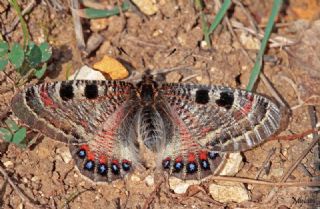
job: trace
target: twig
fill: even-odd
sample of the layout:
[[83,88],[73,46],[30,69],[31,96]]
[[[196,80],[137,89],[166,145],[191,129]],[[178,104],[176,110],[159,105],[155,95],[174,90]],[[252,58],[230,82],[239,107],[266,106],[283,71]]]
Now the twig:
[[[281,183],[286,181],[295,169],[301,162],[314,146],[318,143],[319,139],[319,135],[317,134],[313,134],[313,140],[309,145],[300,155],[298,159],[294,162],[283,176],[280,181]],[[312,128],[315,129],[316,129],[316,116],[315,112],[309,110],[310,119]],[[264,203],[269,202],[276,193],[277,193],[278,189],[279,188],[274,188],[269,194],[263,201]],[[314,182],[318,182],[319,185],[320,183],[320,181],[316,181]]]
[[[22,15],[24,15],[28,13],[34,8],[37,3],[36,0],[32,0],[22,12]],[[11,27],[7,30],[6,31],[4,34],[4,36],[5,36],[12,32],[17,26],[19,22],[19,17],[17,17],[13,22],[11,25]]]
[[20,189],[19,187],[15,185],[15,184],[9,176],[5,170],[2,166],[1,164],[0,167],[0,171],[4,178],[5,179],[6,179],[13,189],[18,195],[20,198],[28,207],[40,209],[41,208],[45,208],[42,206],[31,202],[31,201]]
[[198,74],[195,74],[188,76],[182,79],[181,82],[185,82],[194,78],[198,76]]
[[264,74],[262,71],[260,74],[260,77],[263,82],[269,90],[272,95],[282,107],[286,107],[287,106],[283,100],[280,96],[277,91],[273,86],[268,79]]
[[319,131],[316,127],[315,129],[310,129],[305,131],[301,133],[288,135],[280,136],[276,136],[269,139],[271,140],[294,140],[300,138],[302,138],[310,134],[317,133]]
[[68,206],[70,202],[72,202],[74,200],[80,195],[87,191],[93,191],[93,189],[91,188],[87,188],[89,189],[84,189],[80,191],[77,190],[77,191],[69,195],[70,196],[66,198],[64,204],[60,207],[63,208],[64,208]]
[[143,208],[144,209],[148,209],[150,205],[156,196],[160,189],[160,187],[164,182],[164,180],[161,180],[156,186],[154,190],[149,196],[145,202]]
[[251,26],[255,31],[257,33],[259,32],[259,28],[258,25],[255,20],[250,13],[244,6],[241,1],[237,0],[233,0],[234,3],[239,6],[249,21],[249,22],[251,25]]
[[246,178],[238,177],[220,176],[213,176],[209,179],[216,180],[226,181],[235,182],[246,183],[250,184],[254,184],[270,186],[274,186],[278,187],[280,186],[293,187],[299,187],[303,186],[308,187],[318,187],[320,186],[320,182],[319,181],[315,181],[297,182],[272,182],[259,180]]
[[[271,42],[270,46],[271,48],[276,47],[282,47],[287,46],[294,45],[299,42],[297,41],[293,41],[287,38],[281,36],[277,36],[273,38],[270,38],[269,41]],[[253,29],[245,27],[239,22],[234,20],[232,20],[231,23],[231,25],[235,28],[246,31],[247,32],[258,37],[258,38],[262,38],[263,36],[263,34],[261,33],[256,33]]]
[[[288,83],[293,89],[296,95],[298,100],[298,104],[300,105],[304,104],[303,99],[302,101],[301,96],[299,92],[298,87],[291,78],[287,77],[286,75],[280,74],[279,73],[279,78],[287,82],[288,82]],[[293,109],[293,107],[290,108]]]
[[262,172],[264,170],[266,166],[270,161],[272,156],[275,154],[276,148],[272,148],[269,152],[268,155],[264,161],[260,169],[257,174],[256,173],[255,179],[258,179]]
[[169,48],[168,47],[164,45],[156,44],[158,43],[153,43],[142,41],[134,37],[130,36],[129,36],[125,38],[126,40],[134,42],[138,44],[140,44],[146,46],[158,48],[165,49]]
[[[310,106],[309,105],[308,110],[310,116],[312,127],[316,127],[318,120],[316,116],[316,111],[315,106]],[[315,169],[316,167],[317,171],[319,171],[320,155],[320,139],[319,141],[318,139],[317,149],[315,153]],[[313,133],[313,138],[317,138],[319,139],[319,137],[318,133]]]
[[81,24],[81,20],[76,10],[80,8],[80,4],[79,4],[78,0],[71,0],[71,5],[70,7],[73,19],[75,33],[77,42],[77,46],[81,51],[85,49],[86,47],[84,39],[82,26]]
[[[311,143],[303,152],[295,162],[289,169],[287,172],[281,179],[282,182],[286,181],[291,174],[300,163],[310,151],[318,142],[319,140],[319,135],[315,132],[313,132],[313,141]],[[313,118],[315,116],[311,116],[315,113],[311,113],[309,110],[310,118]],[[311,119],[312,127],[315,128],[316,128],[315,125],[317,124],[313,124],[312,119]]]

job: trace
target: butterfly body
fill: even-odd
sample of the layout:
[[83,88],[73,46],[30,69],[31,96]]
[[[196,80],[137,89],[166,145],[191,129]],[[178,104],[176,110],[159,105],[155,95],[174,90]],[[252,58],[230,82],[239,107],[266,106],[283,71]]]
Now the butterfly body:
[[238,89],[232,89],[227,87],[186,84],[175,84],[157,83],[150,74],[145,74],[141,81],[135,84],[118,81],[89,81],[78,80],[39,84],[28,88],[15,96],[12,101],[12,110],[26,125],[38,130],[52,139],[67,143],[77,166],[83,175],[94,181],[103,182],[111,181],[121,178],[131,172],[144,161],[150,161],[155,159],[142,159],[141,150],[145,149],[154,154],[156,163],[158,167],[181,179],[199,179],[216,172],[228,152],[235,152],[248,150],[264,141],[278,129],[281,118],[279,108],[271,101],[265,97]]

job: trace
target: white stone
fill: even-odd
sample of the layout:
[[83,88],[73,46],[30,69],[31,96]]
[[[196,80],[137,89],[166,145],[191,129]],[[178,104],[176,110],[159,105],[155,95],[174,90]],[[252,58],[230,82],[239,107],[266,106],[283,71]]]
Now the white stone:
[[250,35],[246,33],[241,33],[239,38],[241,43],[243,44],[246,49],[257,50],[261,49],[260,48],[260,41],[256,38],[251,35]]
[[134,174],[133,173],[130,177],[130,180],[134,182],[138,182],[141,181],[140,177]]
[[9,167],[13,166],[13,162],[11,161],[7,161],[2,164],[7,168],[8,167]]
[[240,169],[241,169],[243,165],[243,161],[242,157],[240,153],[230,153],[228,158],[227,158],[225,166],[223,167],[221,171],[218,175],[221,175],[232,176],[238,173]]
[[146,182],[147,186],[153,186],[154,184],[154,176],[148,175],[145,179],[145,184]]
[[201,181],[195,180],[182,180],[175,177],[170,177],[169,179],[169,183],[170,189],[171,189],[177,194],[182,194],[186,192],[189,186],[193,185],[197,185],[201,183]]
[[63,162],[68,163],[72,160],[72,156],[68,148],[66,147],[60,147],[62,148],[58,148],[56,151],[56,152],[61,158]]
[[219,184],[213,183],[209,185],[209,192],[214,200],[221,202],[221,203],[234,202],[240,203],[241,202],[250,200],[251,198],[249,193],[242,183],[228,182],[219,182]]
[[40,178],[37,176],[33,176],[31,179],[32,182],[36,182],[39,181]]
[[95,70],[85,65],[84,65],[72,75],[67,79],[70,80],[75,80],[73,79],[80,80],[106,80],[104,76],[101,72]]

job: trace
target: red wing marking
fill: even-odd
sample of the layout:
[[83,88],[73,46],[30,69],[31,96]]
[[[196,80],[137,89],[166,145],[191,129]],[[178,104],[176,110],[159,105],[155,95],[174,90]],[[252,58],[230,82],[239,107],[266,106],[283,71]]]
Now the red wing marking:
[[207,151],[200,151],[199,155],[199,159],[202,160],[206,160],[207,158]]
[[106,164],[107,160],[107,157],[104,155],[100,155],[99,158],[99,163],[104,164]]
[[46,107],[58,108],[58,105],[54,103],[54,102],[49,96],[47,91],[44,87],[44,86],[45,85],[41,86],[40,91],[40,96],[41,100]]
[[189,153],[188,158],[188,162],[195,162],[196,160],[196,155],[193,153]]

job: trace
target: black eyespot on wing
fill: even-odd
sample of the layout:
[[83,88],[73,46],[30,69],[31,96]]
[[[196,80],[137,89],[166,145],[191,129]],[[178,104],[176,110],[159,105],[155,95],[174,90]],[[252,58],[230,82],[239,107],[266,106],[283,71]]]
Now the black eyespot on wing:
[[86,161],[86,162],[84,166],[84,170],[85,169],[89,171],[93,171],[95,166],[95,165],[94,161],[90,160]]
[[196,103],[201,104],[207,104],[209,101],[210,100],[209,96],[208,92],[209,94],[209,91],[205,89],[200,89],[196,91],[196,97],[195,99]]
[[164,169],[169,169],[170,167],[171,162],[170,158],[165,158],[167,159],[163,160],[162,165]]
[[131,164],[127,161],[123,161],[122,164],[122,169],[125,171],[129,171],[131,167]]
[[101,175],[106,175],[108,170],[107,165],[103,163],[100,163],[98,166],[98,173]]
[[85,86],[84,93],[85,97],[89,99],[94,99],[98,97],[98,86],[95,84],[88,84]]
[[210,159],[213,160],[219,156],[219,154],[218,153],[214,151],[210,151],[208,156],[209,156]]
[[187,165],[187,170],[186,168],[187,173],[192,174],[196,172],[197,172],[198,168],[197,164],[193,162],[189,162]]
[[180,172],[183,168],[184,165],[183,162],[178,161],[180,162],[175,162],[174,165],[174,170],[172,171],[176,172]]
[[62,100],[66,101],[72,99],[74,96],[73,87],[71,83],[62,83],[59,91],[59,94]]
[[120,168],[118,164],[114,163],[112,163],[111,166],[111,170],[114,175],[119,175],[120,173]]
[[216,100],[216,104],[219,106],[223,107],[227,109],[230,109],[232,107],[234,100],[234,95],[232,91],[224,91],[220,93],[220,98]]
[[80,149],[77,154],[78,154],[78,157],[82,159],[84,159],[86,156],[87,155],[86,150],[82,149]]
[[31,88],[27,89],[26,94],[26,100],[27,102],[33,99],[34,95],[35,95],[34,88],[33,87],[29,87]]
[[200,163],[202,169],[205,170],[209,170],[210,169],[210,165],[208,161],[209,160],[201,160]]

